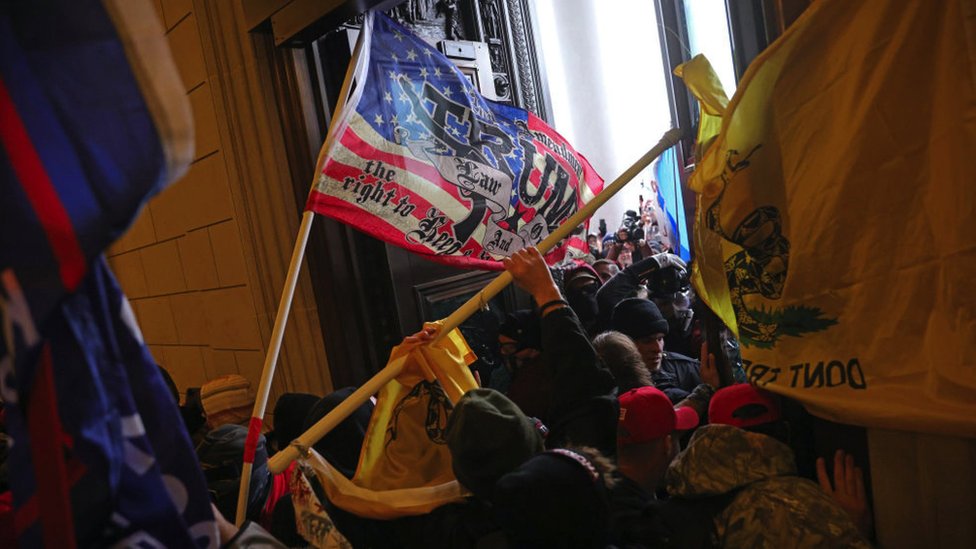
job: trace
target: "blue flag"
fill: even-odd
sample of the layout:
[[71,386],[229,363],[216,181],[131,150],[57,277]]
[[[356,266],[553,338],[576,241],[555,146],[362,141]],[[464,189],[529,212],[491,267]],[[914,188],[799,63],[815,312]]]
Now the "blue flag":
[[665,219],[660,221],[667,224],[665,230],[668,234],[668,243],[674,252],[687,262],[691,260],[689,237],[688,232],[681,187],[680,168],[676,151],[672,148],[665,151],[658,160],[655,167],[655,176],[657,183],[656,205],[664,214]]
[[188,102],[154,10],[147,1],[47,0],[43,2],[3,3],[0,11],[0,181],[3,198],[0,202],[0,268],[14,268],[36,324],[40,324],[64,294],[79,286],[88,265],[131,224],[144,200],[184,173],[192,157],[192,121]]
[[[78,546],[111,545],[157,547],[209,547],[218,544],[206,484],[176,405],[143,341],[129,306],[104,260],[97,260],[77,291],[62,301],[44,327],[42,344],[30,355],[39,369],[50,368],[61,431],[61,445],[50,458],[63,457]],[[38,483],[30,472],[37,471],[32,462],[40,458],[22,406],[8,406],[8,429],[14,440],[10,461],[11,476],[22,546],[39,546],[41,521],[28,522],[36,514]],[[44,374],[36,371],[35,380],[40,383]],[[34,414],[34,402],[24,404]]]
[[0,390],[13,443],[9,459],[15,507],[15,521],[22,546],[82,546],[216,547],[216,530],[204,481],[177,409],[141,339],[127,303],[100,255],[127,228],[146,199],[184,172],[192,156],[192,125],[188,103],[154,9],[146,0],[53,0],[4,4],[0,9],[0,325]]

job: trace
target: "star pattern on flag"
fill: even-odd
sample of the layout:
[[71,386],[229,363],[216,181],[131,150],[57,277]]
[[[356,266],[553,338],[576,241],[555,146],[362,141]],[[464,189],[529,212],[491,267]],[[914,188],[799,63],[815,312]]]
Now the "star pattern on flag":
[[[494,141],[490,134],[475,136],[476,120],[496,126],[510,135],[517,133],[515,126],[503,119],[498,118],[468,79],[463,76],[425,43],[404,32],[401,40],[391,31],[384,46],[386,59],[393,61],[393,70],[388,70],[389,84],[375,97],[382,105],[384,101],[395,114],[387,110],[379,117],[374,110],[368,118],[379,132],[389,135],[389,139],[399,142],[400,138],[388,133],[398,129],[407,131],[408,139],[435,140],[447,138],[457,146],[462,146],[475,139]],[[478,147],[492,165],[506,164],[517,170],[525,156],[520,150],[496,151],[486,146]],[[439,131],[430,131],[428,119],[445,106],[444,101],[464,109],[459,111],[454,106],[448,109]],[[450,154],[450,146],[442,152]],[[406,65],[405,60],[414,61]]]
[[[521,146],[529,124],[535,124],[533,129],[558,142],[559,138],[550,128],[533,120],[532,115],[516,107],[488,101],[479,94],[475,83],[424,38],[413,34],[376,12],[367,69],[358,74],[366,75],[355,110],[361,118],[344,130],[363,140],[370,146],[348,152],[364,159],[377,152],[402,155],[418,161],[405,168],[431,184],[411,191],[422,198],[437,188],[451,190],[450,185],[459,185],[445,169],[451,158],[463,158],[501,172],[514,183],[531,173],[536,181],[546,167],[533,163]],[[448,258],[458,256],[458,262],[499,259],[482,243],[483,227],[470,228],[468,223],[461,233],[450,233],[464,248],[447,252],[427,245],[414,246]],[[518,192],[505,192],[503,187],[497,199],[503,211],[510,199],[517,207],[513,212],[531,212],[528,218],[508,213],[494,219],[516,244],[524,238],[518,234],[537,210],[521,204]],[[470,197],[453,197],[461,209],[470,207]],[[405,227],[415,225],[420,218],[409,217],[399,221]],[[379,236],[390,243],[395,238],[397,229]],[[363,215],[342,212],[356,224]],[[334,207],[323,198],[319,207],[325,209]],[[364,131],[360,123],[365,123],[372,131]],[[346,200],[345,195],[328,201]],[[560,211],[570,209],[568,202]],[[570,180],[574,187],[581,182]]]

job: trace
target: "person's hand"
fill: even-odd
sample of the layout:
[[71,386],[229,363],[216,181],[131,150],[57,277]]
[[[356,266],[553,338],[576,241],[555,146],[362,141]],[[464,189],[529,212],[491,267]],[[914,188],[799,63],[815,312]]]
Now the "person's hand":
[[701,347],[700,356],[700,377],[703,383],[707,383],[716,389],[720,388],[721,382],[717,369],[715,355],[708,352],[707,342],[703,342]]
[[683,269],[687,269],[687,264],[678,256],[667,252],[664,252],[653,255],[652,258],[660,269],[671,267],[679,267]]
[[516,251],[512,256],[502,260],[504,267],[511,275],[515,283],[524,290],[531,294],[540,306],[550,301],[561,299],[561,295],[553,280],[547,265],[541,253],[533,246]]
[[838,449],[834,456],[833,485],[827,473],[824,458],[818,458],[816,463],[817,475],[820,486],[842,508],[851,516],[858,528],[865,537],[869,537],[872,523],[872,516],[866,497],[862,469],[855,466],[853,456]]
[[401,346],[406,346],[407,348],[411,348],[430,343],[434,340],[437,332],[436,328],[432,326],[425,327],[420,331],[412,335],[405,337],[401,343]]

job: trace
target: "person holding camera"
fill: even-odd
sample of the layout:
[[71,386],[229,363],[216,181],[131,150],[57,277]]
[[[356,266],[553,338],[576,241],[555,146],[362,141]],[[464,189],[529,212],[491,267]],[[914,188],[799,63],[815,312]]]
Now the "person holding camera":
[[[660,235],[657,231],[657,224],[653,222],[649,215],[644,218],[638,218],[637,212],[627,209],[621,226],[615,234],[613,240],[605,246],[605,258],[619,263],[621,267],[625,268],[638,263],[644,259],[665,250]],[[626,260],[629,254],[630,260]]]
[[[613,239],[605,248],[606,258],[620,263],[623,268],[643,259],[641,248],[643,233],[637,225],[636,211],[628,210],[620,227],[616,232]],[[626,260],[629,255],[630,261]]]

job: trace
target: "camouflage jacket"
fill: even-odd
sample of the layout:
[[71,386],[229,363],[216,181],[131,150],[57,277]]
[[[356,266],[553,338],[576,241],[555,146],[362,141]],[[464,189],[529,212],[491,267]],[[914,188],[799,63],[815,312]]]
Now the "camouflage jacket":
[[673,496],[691,499],[737,492],[731,502],[714,517],[719,545],[723,547],[773,548],[792,547],[871,547],[859,533],[849,515],[813,482],[796,476],[796,468],[792,451],[785,445],[770,437],[726,425],[707,425],[697,430],[687,449],[674,460],[666,475],[667,490]]

